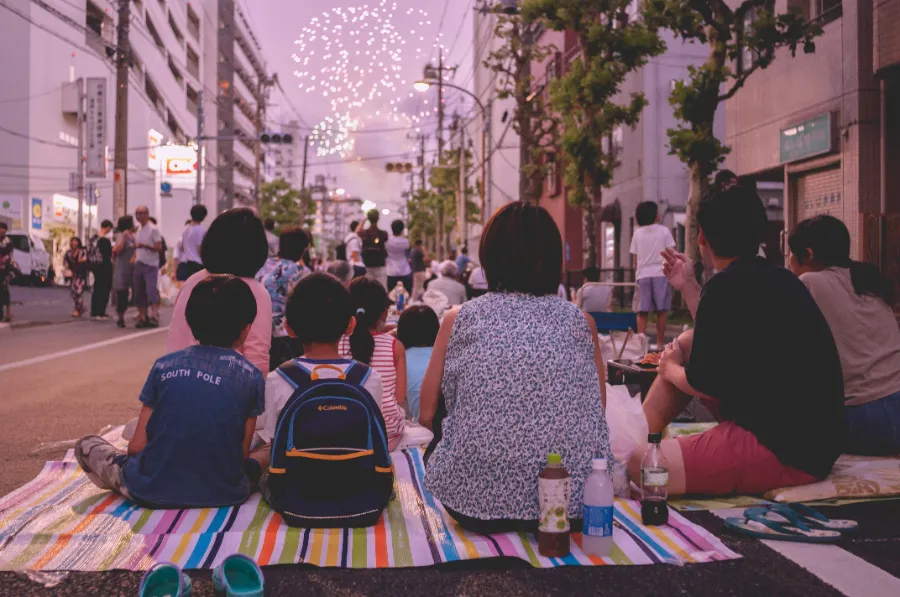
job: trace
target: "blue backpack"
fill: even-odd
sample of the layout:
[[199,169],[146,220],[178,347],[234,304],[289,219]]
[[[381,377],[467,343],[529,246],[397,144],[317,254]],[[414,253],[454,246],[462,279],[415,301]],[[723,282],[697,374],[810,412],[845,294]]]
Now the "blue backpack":
[[319,369],[341,369],[333,364],[321,364],[310,370],[295,359],[283,364],[277,371],[295,390],[279,415],[273,440],[268,482],[268,495],[271,507],[281,514],[290,526],[309,528],[354,528],[371,526],[376,523],[391,498],[394,478],[392,461],[388,448],[386,428],[379,406],[363,386],[372,369],[362,363],[354,362],[336,378],[320,379]]

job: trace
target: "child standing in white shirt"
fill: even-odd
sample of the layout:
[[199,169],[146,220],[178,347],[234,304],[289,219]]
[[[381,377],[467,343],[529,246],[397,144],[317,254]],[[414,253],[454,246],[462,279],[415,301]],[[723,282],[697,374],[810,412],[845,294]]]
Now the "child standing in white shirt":
[[665,333],[668,313],[671,309],[671,287],[663,273],[663,260],[661,254],[666,248],[675,247],[675,241],[670,230],[659,223],[658,205],[654,202],[641,202],[636,209],[635,218],[639,227],[634,233],[631,242],[630,253],[634,255],[635,277],[638,288],[638,295],[635,308],[638,314],[638,333],[645,334],[650,312],[656,313],[657,345],[660,349],[665,345]]

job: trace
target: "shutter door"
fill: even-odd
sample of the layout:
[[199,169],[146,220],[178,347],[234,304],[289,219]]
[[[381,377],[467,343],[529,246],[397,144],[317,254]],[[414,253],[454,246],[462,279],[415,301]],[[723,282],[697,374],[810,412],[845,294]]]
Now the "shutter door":
[[839,167],[826,170],[822,170],[801,175],[797,180],[797,196],[795,204],[796,223],[814,216],[824,214],[830,215],[843,220],[842,185],[841,169]]

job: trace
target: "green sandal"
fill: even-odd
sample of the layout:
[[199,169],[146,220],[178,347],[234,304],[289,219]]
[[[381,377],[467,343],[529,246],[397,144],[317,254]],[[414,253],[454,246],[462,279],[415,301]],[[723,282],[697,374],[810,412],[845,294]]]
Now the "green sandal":
[[726,519],[726,527],[738,533],[760,539],[807,543],[830,544],[838,542],[842,537],[841,533],[833,530],[813,529],[797,517],[790,523],[770,519],[770,515],[772,511],[768,508],[750,508],[745,510],[743,519],[735,517]]

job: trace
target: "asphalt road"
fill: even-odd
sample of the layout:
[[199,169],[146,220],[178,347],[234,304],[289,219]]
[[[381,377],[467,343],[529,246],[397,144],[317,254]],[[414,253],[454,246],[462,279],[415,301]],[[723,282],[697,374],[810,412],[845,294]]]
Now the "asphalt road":
[[[711,513],[690,513],[686,516],[717,534],[744,559],[707,565],[629,567],[621,566],[536,570],[519,560],[497,559],[410,570],[322,570],[299,565],[265,568],[267,595],[311,595],[359,597],[381,595],[475,596],[606,595],[676,595],[753,597],[764,595],[876,597],[900,593],[900,500],[856,505],[826,511],[831,516],[860,520],[860,534],[837,547],[803,546],[792,551],[725,533],[722,518]],[[34,478],[46,460],[60,459],[65,448],[39,450],[44,443],[71,440],[113,424],[121,424],[138,414],[137,395],[154,360],[164,352],[165,331],[118,330],[112,322],[71,321],[56,316],[57,323],[0,329],[0,496]],[[71,573],[52,589],[20,573],[0,572],[0,596],[136,596],[141,574],[129,572]],[[213,596],[209,571],[189,571],[195,582],[193,596]],[[168,322],[169,311],[164,309],[163,326]]]

